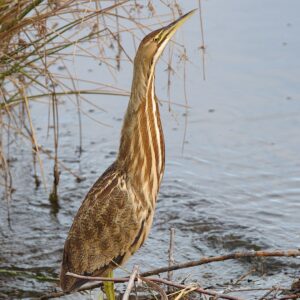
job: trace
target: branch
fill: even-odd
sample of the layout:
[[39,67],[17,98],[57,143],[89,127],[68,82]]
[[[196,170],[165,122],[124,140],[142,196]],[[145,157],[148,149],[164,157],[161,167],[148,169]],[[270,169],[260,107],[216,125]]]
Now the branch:
[[235,252],[230,254],[219,256],[208,257],[204,257],[200,260],[192,261],[187,262],[159,268],[141,273],[140,275],[145,277],[171,271],[188,268],[197,266],[214,262],[223,261],[232,259],[236,259],[254,257],[300,257],[300,250],[294,249],[289,250],[285,250],[265,251],[251,251]]
[[291,295],[287,295],[280,298],[277,299],[279,300],[294,299],[300,299],[300,294],[289,294]]
[[[294,249],[290,250],[261,251],[252,251],[236,252],[229,254],[220,256],[208,257],[204,257],[200,260],[187,262],[173,265],[173,266],[164,267],[148,271],[140,274],[139,278],[155,275],[166,272],[171,271],[193,267],[214,262],[223,261],[231,259],[236,259],[254,257],[300,257],[300,250]],[[123,283],[129,281],[129,277],[117,278],[93,277],[77,275],[77,274],[68,273],[67,275],[72,276],[78,278],[83,278],[88,280],[105,281],[112,281],[116,283]],[[196,288],[195,292],[211,295],[217,296],[221,298],[227,299],[238,300],[239,298],[234,297],[226,295],[219,294],[213,291],[208,291],[200,288]],[[166,280],[158,278],[150,278],[151,282],[161,283],[179,288],[186,288],[186,286],[179,284]],[[43,300],[59,297],[70,293],[59,292],[43,295],[40,299]],[[92,285],[78,289],[77,292],[89,290],[102,286],[102,283],[97,283]],[[289,295],[290,298],[280,298],[283,299],[296,299],[294,295]]]
[[[213,296],[217,299],[218,298],[233,300],[242,300],[242,298],[234,297],[235,296],[226,295],[219,293],[216,292],[212,290],[206,290],[202,288],[198,287],[197,286],[194,290],[193,288],[193,292],[196,292],[200,294],[204,294],[208,295]],[[175,287],[181,289],[187,289],[192,285],[188,286],[184,285],[170,281],[164,279],[158,278],[147,278],[147,280],[155,281],[155,282]],[[143,279],[141,276],[140,278],[143,280]]]
[[136,264],[133,269],[132,273],[129,279],[127,287],[122,299],[123,300],[128,300],[129,298],[130,293],[132,289],[137,275],[138,275],[138,270],[139,268]]
[[[168,254],[169,263],[169,267],[173,266],[175,261],[174,258],[174,244],[175,228],[170,228],[170,238]],[[168,271],[168,280],[172,280],[173,273],[172,271]]]
[[152,290],[153,290],[157,291],[160,295],[161,296],[161,300],[168,300],[168,297],[164,289],[160,287],[161,286],[154,281],[150,279],[152,278],[148,278],[140,277],[140,276],[137,278],[145,282],[148,286],[152,288]]
[[[109,281],[117,283],[121,283],[128,282],[130,278],[128,277],[113,278],[101,277],[86,276],[75,274],[67,271],[66,275],[74,277],[79,279],[83,279],[91,281]],[[160,278],[145,278],[141,276],[136,276],[135,281],[139,279],[147,283],[159,283],[170,286],[176,287],[182,289],[186,289],[189,287],[188,286],[180,284],[167,280]],[[220,298],[234,300],[241,300],[241,298],[233,297],[235,296],[224,295],[220,293],[218,293],[214,291],[208,290],[199,287],[192,291],[194,291],[199,293],[217,297]]]

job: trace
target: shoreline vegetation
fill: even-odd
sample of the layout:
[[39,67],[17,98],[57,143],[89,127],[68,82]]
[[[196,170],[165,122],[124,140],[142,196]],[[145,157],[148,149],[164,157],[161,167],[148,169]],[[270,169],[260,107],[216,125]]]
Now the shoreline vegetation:
[[[128,1],[122,1],[103,8],[100,1],[46,1],[42,0],[34,1],[23,0],[18,2],[0,1],[0,100],[0,118],[1,138],[0,142],[1,184],[5,190],[5,199],[10,199],[14,190],[13,177],[10,169],[11,157],[10,143],[18,138],[24,146],[32,149],[33,164],[35,185],[37,189],[41,184],[48,191],[48,183],[43,164],[44,159],[53,160],[53,178],[49,198],[55,212],[58,208],[58,187],[61,170],[68,172],[80,180],[79,176],[62,163],[58,156],[59,140],[59,105],[63,96],[74,102],[78,112],[79,140],[79,154],[82,150],[81,109],[81,102],[86,100],[84,95],[89,94],[89,90],[83,91],[76,91],[76,83],[85,79],[73,77],[66,64],[79,55],[85,55],[93,59],[93,53],[81,46],[97,42],[102,56],[97,57],[98,61],[109,64],[105,59],[105,48],[108,43],[118,44],[115,34],[106,27],[102,29],[100,19],[115,14],[116,8]],[[45,115],[48,119],[48,135],[53,140],[52,149],[46,149],[38,139],[36,132],[37,128],[41,124],[35,124],[31,109],[32,102],[45,103]],[[105,87],[100,84],[92,93],[116,95],[126,95],[126,93],[113,87]],[[55,69],[58,65],[64,73],[60,74]],[[75,102],[70,96],[75,95]]]
[[[163,4],[172,14],[157,15],[151,0],[146,7],[135,1],[96,1],[80,0],[57,1],[37,0],[33,1],[23,0],[17,2],[2,0],[0,4],[0,127],[0,162],[1,166],[0,183],[4,190],[4,198],[9,200],[14,190],[14,175],[11,171],[12,155],[11,145],[18,138],[28,151],[32,151],[33,175],[36,188],[43,187],[49,194],[49,199],[55,213],[59,208],[58,188],[61,172],[68,172],[79,181],[84,180],[62,162],[59,155],[60,104],[67,100],[73,103],[78,113],[77,123],[79,139],[77,152],[80,157],[83,150],[82,115],[92,119],[91,115],[82,108],[86,103],[95,109],[103,110],[88,100],[88,95],[98,95],[128,97],[129,92],[116,86],[81,78],[79,74],[74,74],[70,68],[76,57],[82,57],[93,60],[98,64],[106,67],[111,76],[116,79],[116,74],[120,70],[122,62],[132,62],[131,58],[122,45],[121,34],[125,33],[131,37],[135,45],[139,43],[140,34],[154,27],[161,26],[170,21],[170,17],[182,14],[181,8],[176,1],[171,5]],[[36,124],[31,106],[37,103],[45,105],[45,116],[48,120],[48,139],[52,139],[52,147],[44,147],[44,141],[38,140],[37,129],[42,124]],[[53,161],[52,180],[50,189],[48,173],[43,164],[44,159]],[[141,16],[141,10],[147,11],[155,23],[151,24]],[[170,56],[167,71],[170,79],[174,71],[171,67],[172,61]],[[93,87],[85,89],[77,88],[82,85]],[[109,126],[98,120],[93,120],[104,126]],[[174,104],[186,108],[187,104]],[[149,25],[143,25],[147,21]],[[169,99],[168,105],[172,104]]]
[[[211,299],[206,297],[213,297],[219,299],[244,300],[249,299],[246,293],[253,292],[257,294],[257,299],[264,300],[275,299],[279,300],[300,298],[300,279],[287,283],[283,286],[278,285],[253,287],[253,285],[249,285],[249,277],[254,273],[260,273],[255,268],[246,273],[241,275],[237,280],[233,280],[226,285],[213,285],[207,288],[202,287],[194,280],[179,280],[169,276],[169,272],[177,270],[183,270],[187,272],[187,269],[202,266],[200,265],[222,262],[229,260],[246,260],[250,263],[254,260],[259,259],[261,264],[267,259],[284,257],[300,259],[300,249],[290,249],[288,250],[248,251],[233,252],[228,254],[217,256],[203,257],[198,260],[181,263],[171,263],[169,260],[169,265],[144,272],[140,272],[139,266],[134,266],[132,272],[123,269],[129,275],[126,277],[108,278],[104,277],[94,277],[84,276],[72,273],[67,274],[77,278],[83,278],[89,280],[92,284],[85,285],[77,291],[72,293],[82,293],[100,288],[102,288],[104,281],[112,281],[115,283],[126,284],[126,290],[121,293],[118,292],[118,299],[128,300],[131,295],[138,295],[138,299],[156,299],[158,295],[162,299],[187,299],[191,296],[199,295],[205,299]],[[28,277],[43,282],[53,282],[59,285],[59,280],[54,273],[51,277],[40,272],[31,272],[24,270],[10,270],[0,269],[0,275],[4,275],[10,277]],[[62,292],[55,288],[55,290],[45,294],[41,291],[37,291],[35,298],[42,300],[59,298],[71,294]],[[161,274],[168,272],[167,278]]]
[[[101,287],[104,281],[112,281],[115,283],[127,283],[127,288],[122,296],[122,300],[128,300],[131,292],[137,296],[137,286],[141,286],[145,285],[164,300],[169,299],[187,299],[192,294],[197,294],[214,297],[213,299],[243,300],[248,299],[242,296],[243,292],[258,291],[263,292],[263,296],[258,299],[277,299],[281,300],[286,299],[296,299],[300,298],[300,279],[290,283],[290,287],[281,287],[275,285],[271,287],[249,288],[243,286],[249,274],[256,272],[256,269],[243,275],[237,280],[229,284],[222,292],[218,292],[211,288],[201,288],[197,282],[187,284],[180,282],[174,282],[171,275],[166,279],[159,277],[153,277],[153,276],[172,271],[185,269],[211,263],[229,260],[278,257],[292,257],[300,259],[300,249],[291,249],[289,250],[259,251],[251,251],[235,252],[224,255],[212,257],[203,257],[199,260],[176,264],[169,261],[169,265],[167,266],[144,272],[139,274],[139,266],[135,266],[128,277],[116,278],[94,277],[84,276],[68,272],[69,276],[88,280],[92,282],[97,280],[97,283],[87,287],[80,288],[79,292],[89,291]],[[39,298],[42,300],[57,298],[70,294],[62,292],[52,292]],[[168,291],[168,296],[163,286],[176,288],[176,290]],[[230,294],[238,293],[241,296],[234,296]],[[171,246],[168,253],[172,252]],[[137,285],[133,283],[138,281]]]
[[[116,86],[87,81],[94,87],[89,89],[77,89],[77,82],[87,82],[84,78],[74,77],[67,65],[78,56],[88,57],[105,66],[113,74],[119,70],[123,61],[132,61],[122,45],[121,33],[126,32],[132,35],[133,41],[138,40],[136,32],[150,29],[138,18],[140,9],[147,9],[151,16],[158,16],[152,1],[148,1],[147,7],[143,7],[136,1],[76,1],[24,0],[18,1],[0,0],[0,164],[1,168],[0,185],[3,190],[3,199],[6,199],[9,207],[14,189],[14,176],[9,168],[13,162],[12,145],[18,138],[27,150],[32,152],[35,188],[44,188],[48,191],[52,212],[58,212],[60,203],[58,189],[61,172],[68,172],[78,181],[84,180],[59,159],[59,134],[60,118],[59,107],[63,102],[62,98],[70,100],[76,107],[78,114],[78,156],[83,150],[81,119],[83,114],[88,115],[82,108],[82,101],[91,104],[86,96],[95,94],[100,95],[128,96],[129,92]],[[170,239],[169,258],[169,266],[142,273],[138,272],[141,266],[135,266],[126,278],[114,278],[115,282],[127,283],[127,288],[121,299],[128,300],[130,293],[134,294],[137,286],[146,286],[147,297],[166,299],[187,299],[197,293],[203,299],[230,299],[234,300],[249,299],[242,294],[253,291],[261,292],[260,300],[281,299],[300,299],[300,279],[288,283],[283,287],[275,285],[263,288],[247,288],[247,277],[256,272],[255,268],[237,280],[219,288],[215,286],[204,288],[195,283],[176,282],[172,271],[225,260],[250,259],[277,257],[300,258],[300,249],[268,251],[254,251],[236,252],[216,257],[204,257],[197,261],[175,264],[173,251],[174,232]],[[45,104],[45,115],[48,119],[48,134],[52,142],[52,149],[47,148],[37,137],[36,131],[38,126],[35,122],[30,106],[35,103]],[[54,274],[48,275],[43,273],[19,269],[13,270],[0,268],[0,276],[15,277],[30,277],[40,281],[58,282]],[[169,11],[169,15],[161,15],[161,19],[169,22],[171,17],[182,14],[181,8],[175,0],[169,5],[160,1]],[[203,79],[205,77],[204,52],[205,48],[201,8],[199,12],[202,34],[199,48],[202,52]],[[43,164],[43,160],[53,161],[51,189],[47,188],[49,184]],[[58,291],[40,296],[44,292],[36,290],[37,298],[44,299],[58,298],[66,294]],[[170,53],[167,70],[169,76],[168,87],[170,90],[172,71],[172,58]],[[85,291],[101,287],[104,278],[93,278],[92,281],[102,281],[80,291]],[[188,60],[184,50],[181,59],[183,64]],[[171,103],[187,109],[188,103],[183,104]],[[168,277],[152,277],[166,272]],[[164,24],[158,17],[155,25]],[[97,48],[97,55],[91,51],[91,47]],[[58,65],[63,74],[56,71]],[[80,276],[75,273],[68,276]],[[202,3],[198,0],[199,9]],[[167,101],[169,107],[171,102]]]

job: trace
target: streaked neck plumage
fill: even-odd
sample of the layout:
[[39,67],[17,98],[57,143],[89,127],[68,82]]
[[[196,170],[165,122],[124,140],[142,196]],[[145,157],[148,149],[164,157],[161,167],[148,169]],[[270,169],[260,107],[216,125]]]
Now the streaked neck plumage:
[[155,61],[154,59],[151,66],[140,63],[135,59],[133,80],[130,99],[125,117],[121,135],[121,139],[118,160],[133,187],[138,194],[142,201],[154,206],[164,170],[165,160],[165,148],[158,104],[155,95],[154,81]]

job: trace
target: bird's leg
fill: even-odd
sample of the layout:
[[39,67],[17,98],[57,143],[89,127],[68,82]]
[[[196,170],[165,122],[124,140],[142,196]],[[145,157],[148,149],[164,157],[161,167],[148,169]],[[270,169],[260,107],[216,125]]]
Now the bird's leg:
[[[115,282],[110,282],[108,281],[103,283],[104,287],[104,291],[108,300],[115,300],[114,283]],[[106,276],[109,278],[113,278],[113,271],[109,271],[108,275]]]

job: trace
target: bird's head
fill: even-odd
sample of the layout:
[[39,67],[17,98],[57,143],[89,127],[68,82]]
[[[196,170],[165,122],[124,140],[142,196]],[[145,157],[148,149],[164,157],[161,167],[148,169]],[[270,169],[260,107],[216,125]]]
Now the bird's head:
[[152,32],[145,37],[141,42],[135,59],[135,64],[142,64],[148,67],[152,65],[154,66],[156,62],[166,46],[169,41],[175,33],[180,26],[196,11],[194,9],[168,25]]

